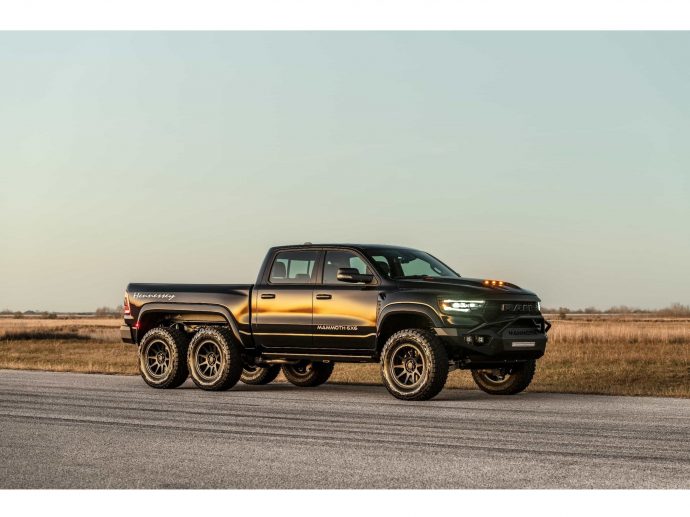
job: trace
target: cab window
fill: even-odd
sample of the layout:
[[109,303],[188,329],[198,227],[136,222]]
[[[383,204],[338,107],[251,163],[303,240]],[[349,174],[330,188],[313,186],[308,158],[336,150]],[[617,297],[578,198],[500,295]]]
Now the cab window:
[[295,251],[284,251],[277,254],[272,266],[269,277],[269,282],[273,284],[285,283],[296,284],[307,284],[312,282],[318,251],[314,251],[294,250]]
[[337,280],[337,273],[339,268],[355,268],[360,274],[372,274],[371,270],[360,256],[351,251],[331,250],[326,252],[324,264],[323,279],[323,284],[329,284],[342,283]]

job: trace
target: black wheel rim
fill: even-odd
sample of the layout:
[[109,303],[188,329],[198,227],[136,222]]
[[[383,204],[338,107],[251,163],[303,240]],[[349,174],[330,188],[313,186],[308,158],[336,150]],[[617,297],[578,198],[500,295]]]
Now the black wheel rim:
[[504,368],[498,369],[491,369],[479,370],[478,372],[484,381],[491,384],[498,385],[506,383],[510,381],[511,375],[511,370]]
[[164,378],[170,369],[170,362],[171,356],[169,347],[163,340],[153,340],[146,346],[145,353],[146,369],[148,374],[152,377],[157,379]]
[[299,376],[304,377],[308,376],[311,372],[313,370],[313,366],[311,362],[307,361],[302,361],[302,362],[290,366],[291,370],[292,368],[293,373]]
[[389,370],[390,376],[394,383],[399,387],[406,390],[414,389],[422,383],[426,369],[426,364],[423,352],[417,345],[405,343],[400,345],[394,349],[390,357],[389,364]]
[[245,364],[243,367],[243,372],[242,377],[246,380],[250,380],[257,379],[261,377],[263,373],[263,368],[256,365]]
[[219,346],[214,342],[209,340],[203,342],[197,347],[195,355],[195,370],[199,376],[206,380],[213,380],[220,374],[223,364],[223,357]]

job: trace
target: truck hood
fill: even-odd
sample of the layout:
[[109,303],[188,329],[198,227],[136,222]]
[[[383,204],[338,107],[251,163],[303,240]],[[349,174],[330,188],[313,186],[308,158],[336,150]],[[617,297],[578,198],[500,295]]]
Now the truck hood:
[[504,286],[488,286],[484,285],[485,279],[442,277],[443,278],[429,277],[426,278],[398,280],[399,287],[405,289],[414,289],[435,290],[442,292],[462,291],[469,294],[486,296],[494,298],[503,295],[521,295],[536,296],[536,294],[530,291],[508,282],[504,282]]

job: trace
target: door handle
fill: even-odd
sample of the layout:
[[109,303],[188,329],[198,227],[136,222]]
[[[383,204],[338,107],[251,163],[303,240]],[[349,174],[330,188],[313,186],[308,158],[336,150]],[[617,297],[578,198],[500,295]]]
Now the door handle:
[[275,299],[276,295],[273,293],[262,293],[261,296],[262,299]]
[[330,294],[317,294],[316,297],[317,300],[327,300],[332,298],[332,295]]

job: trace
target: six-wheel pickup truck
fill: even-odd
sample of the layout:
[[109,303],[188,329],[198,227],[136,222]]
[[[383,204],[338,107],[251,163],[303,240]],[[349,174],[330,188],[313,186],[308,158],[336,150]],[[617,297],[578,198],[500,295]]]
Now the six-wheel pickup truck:
[[489,394],[515,394],[527,388],[534,374],[536,360],[544,354],[550,325],[541,315],[539,298],[533,293],[506,281],[464,278],[429,253],[397,246],[335,244],[317,245],[301,245],[270,248],[254,285],[221,285],[129,284],[125,296],[125,323],[121,328],[122,341],[139,346],[139,368],[145,383],[157,388],[173,388],[182,384],[189,375],[197,386],[206,390],[225,390],[240,381],[250,384],[267,384],[282,370],[289,383],[309,388],[327,382],[336,362],[380,362],[383,383],[392,395],[402,400],[427,400],[440,393],[452,369],[470,369],[477,385]]

